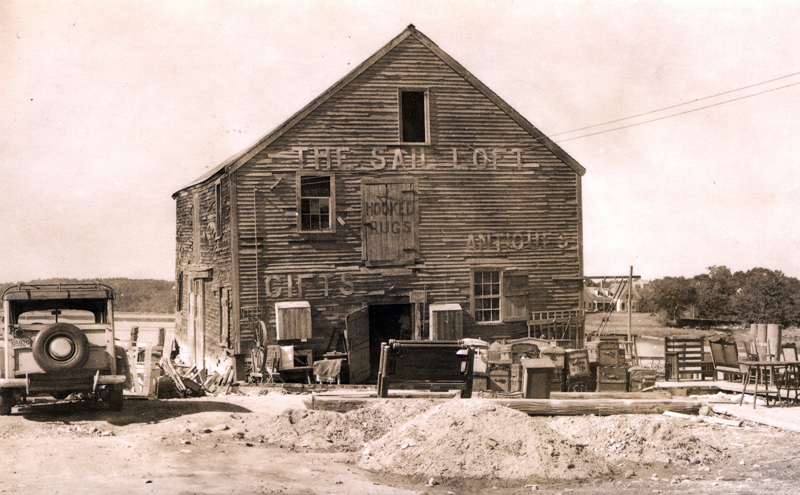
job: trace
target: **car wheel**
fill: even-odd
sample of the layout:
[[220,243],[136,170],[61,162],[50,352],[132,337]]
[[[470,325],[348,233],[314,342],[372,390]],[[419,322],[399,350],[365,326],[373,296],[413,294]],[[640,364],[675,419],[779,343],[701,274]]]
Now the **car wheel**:
[[110,410],[115,411],[119,411],[123,409],[123,388],[119,386],[109,385],[109,388],[107,392],[107,398],[109,405]]
[[13,393],[11,389],[2,389],[0,392],[0,416],[10,415],[14,404],[14,398]]
[[32,350],[34,359],[44,371],[56,372],[67,371],[82,366],[89,357],[89,343],[85,334],[76,326],[66,323],[57,323],[38,333],[33,344]]
[[63,400],[67,398],[71,393],[72,392],[59,391],[55,391],[57,392],[51,392],[51,395],[57,400]]

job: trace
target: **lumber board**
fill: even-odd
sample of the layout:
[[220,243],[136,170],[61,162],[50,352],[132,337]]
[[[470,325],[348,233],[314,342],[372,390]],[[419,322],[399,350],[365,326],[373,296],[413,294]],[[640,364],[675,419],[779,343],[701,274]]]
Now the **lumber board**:
[[671,411],[689,414],[697,413],[701,406],[700,401],[693,401],[670,399],[608,399],[586,400],[521,399],[480,399],[517,410],[533,416],[551,416],[584,415],[591,414],[601,416],[623,414],[662,414],[667,411]]
[[691,421],[705,422],[730,426],[740,427],[744,423],[740,420],[731,420],[709,416],[697,416],[679,413],[671,411],[665,411],[663,414],[667,416],[683,419]]
[[[689,400],[657,398],[651,399],[594,399],[590,400],[582,399],[452,399],[437,398],[429,400],[437,404],[452,400],[468,400],[488,402],[518,410],[530,415],[556,416],[563,415],[583,415],[592,414],[602,416],[620,414],[662,414],[667,411],[689,414],[696,414],[702,405],[699,401]],[[415,400],[413,399],[382,399],[370,397],[324,396],[312,395],[311,409],[344,412],[363,407],[367,407],[378,402],[388,400]]]
[[752,404],[740,405],[715,406],[712,410],[716,413],[726,414],[742,420],[750,421],[761,424],[789,431],[800,432],[800,424],[796,421],[790,419],[792,409],[774,408],[767,408],[760,406],[757,408],[753,408]]
[[550,392],[550,399],[557,399],[562,400],[566,399],[579,400],[614,399],[668,399],[672,398],[672,394],[668,391],[652,391],[648,392]]

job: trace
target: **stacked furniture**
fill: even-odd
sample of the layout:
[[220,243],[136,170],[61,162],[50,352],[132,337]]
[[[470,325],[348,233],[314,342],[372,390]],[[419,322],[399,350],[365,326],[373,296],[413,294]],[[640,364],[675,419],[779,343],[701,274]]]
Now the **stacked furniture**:
[[587,392],[591,390],[592,377],[590,369],[589,355],[587,349],[568,349],[566,352],[566,376],[565,387],[568,392]]

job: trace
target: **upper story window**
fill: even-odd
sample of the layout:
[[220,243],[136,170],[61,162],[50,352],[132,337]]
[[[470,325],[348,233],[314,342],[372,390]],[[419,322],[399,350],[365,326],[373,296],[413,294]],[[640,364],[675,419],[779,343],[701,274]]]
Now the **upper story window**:
[[298,209],[299,213],[298,222],[298,229],[302,232],[327,232],[332,231],[332,223],[334,204],[334,198],[333,175],[300,175],[298,189]]
[[406,143],[427,143],[429,139],[428,110],[428,94],[427,90],[420,90],[400,90],[399,96],[400,102],[400,120],[401,142]]

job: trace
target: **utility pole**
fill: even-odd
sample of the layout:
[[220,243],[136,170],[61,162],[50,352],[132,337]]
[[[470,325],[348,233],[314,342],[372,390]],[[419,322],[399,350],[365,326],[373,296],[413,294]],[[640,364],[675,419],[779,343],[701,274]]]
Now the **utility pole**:
[[632,342],[632,310],[631,306],[632,298],[633,267],[634,266],[630,266],[630,269],[628,281],[627,307],[628,311],[628,331],[627,338],[628,342]]

